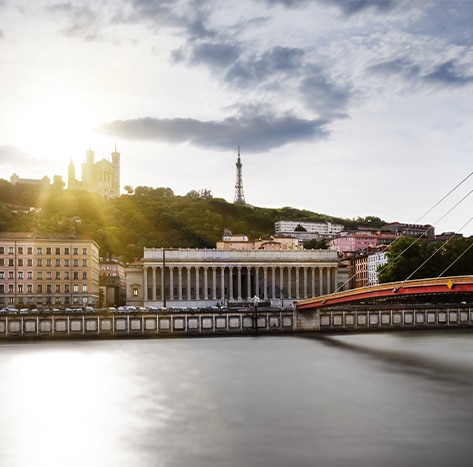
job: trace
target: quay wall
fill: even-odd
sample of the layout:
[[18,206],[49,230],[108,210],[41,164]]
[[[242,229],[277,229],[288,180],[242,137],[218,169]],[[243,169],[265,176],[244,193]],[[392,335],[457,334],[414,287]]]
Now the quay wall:
[[86,314],[77,314],[63,313],[28,315],[0,315],[0,341],[10,339],[63,338],[101,338],[194,336],[285,333],[312,332],[355,332],[408,329],[423,329],[473,327],[473,308],[457,306],[427,307],[420,306],[416,308],[398,309],[344,309],[300,311],[296,310],[265,311],[251,312],[239,311],[217,312],[197,312],[104,314],[100,313]]

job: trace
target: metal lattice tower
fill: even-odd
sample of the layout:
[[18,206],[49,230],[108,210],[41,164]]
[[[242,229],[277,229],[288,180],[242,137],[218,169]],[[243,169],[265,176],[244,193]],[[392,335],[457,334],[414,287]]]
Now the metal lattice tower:
[[237,204],[246,204],[244,196],[243,188],[242,175],[242,164],[240,158],[240,148],[238,145],[238,156],[236,166],[237,171],[236,176],[235,194],[234,203]]

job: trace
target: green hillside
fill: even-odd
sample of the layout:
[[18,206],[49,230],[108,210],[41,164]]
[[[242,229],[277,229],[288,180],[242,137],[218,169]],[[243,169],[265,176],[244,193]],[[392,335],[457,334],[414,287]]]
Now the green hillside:
[[98,195],[81,191],[64,190],[60,187],[44,189],[37,185],[19,184],[13,185],[4,180],[0,180],[0,231],[34,231],[38,233],[57,233],[89,237],[95,240],[101,248],[101,256],[117,256],[128,262],[143,255],[143,247],[169,247],[214,248],[217,241],[221,239],[224,229],[228,228],[234,233],[246,234],[251,238],[263,238],[274,234],[274,222],[283,219],[306,221],[328,220],[350,226],[361,221],[335,218],[325,215],[289,207],[274,209],[237,205],[221,199],[213,198],[208,190],[191,191],[185,196],[176,196],[170,188],[138,187],[117,199],[105,200]]

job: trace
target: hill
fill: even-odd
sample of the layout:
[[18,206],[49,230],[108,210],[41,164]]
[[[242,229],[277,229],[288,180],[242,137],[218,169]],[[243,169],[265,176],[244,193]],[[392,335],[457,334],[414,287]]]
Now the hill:
[[102,257],[120,257],[126,262],[142,256],[143,247],[167,247],[214,248],[226,227],[234,233],[243,233],[253,238],[264,238],[274,234],[274,222],[283,219],[306,221],[317,221],[326,220],[342,224],[349,227],[364,221],[364,219],[348,220],[290,207],[274,209],[233,204],[221,199],[213,198],[208,190],[191,191],[185,196],[176,196],[170,188],[138,187],[127,194],[111,200],[105,200],[96,194],[81,191],[65,190],[60,187],[43,188],[37,185],[21,184],[13,185],[4,180],[0,180],[0,231],[33,231],[39,233],[56,233],[93,238],[99,245]]

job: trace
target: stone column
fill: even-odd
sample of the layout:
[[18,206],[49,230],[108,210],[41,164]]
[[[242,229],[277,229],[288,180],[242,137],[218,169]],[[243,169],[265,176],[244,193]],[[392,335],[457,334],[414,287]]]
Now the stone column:
[[155,301],[156,301],[156,267],[152,267],[152,300]]
[[223,266],[221,266],[221,300],[224,300],[225,296],[225,286],[224,288],[225,282],[225,267]]
[[216,285],[217,287],[216,270],[217,269],[214,265],[212,268],[212,293],[213,291],[212,298],[213,300],[217,300]]
[[146,265],[143,269],[143,288],[144,286],[143,297],[144,301],[148,301],[148,268]]
[[191,293],[191,267],[187,265],[186,269],[187,295],[187,300],[189,300],[189,302],[192,298]]
[[276,268],[274,265],[271,269],[272,276],[271,274],[272,283],[271,298],[274,299],[276,298],[276,278],[275,280],[276,274]]
[[263,267],[263,288],[264,288],[263,292],[263,296],[264,300],[267,300],[268,296],[267,295],[267,274],[267,267]]
[[249,266],[247,266],[247,299],[250,300],[251,298],[251,267]]
[[228,268],[229,272],[229,300],[232,301],[234,300],[233,291],[233,271],[234,267],[233,266],[229,266]]
[[320,267],[318,268],[319,272],[319,295],[324,295],[323,282],[323,272],[324,268],[322,267]]
[[300,297],[300,282],[299,278],[300,268],[298,265],[295,269],[296,289],[295,293],[296,297],[296,299],[299,299]]
[[203,269],[204,273],[204,300],[208,300],[208,268],[206,265]]
[[335,267],[334,270],[334,291],[337,291],[338,287],[338,267]]
[[327,267],[326,270],[326,282],[327,294],[330,294],[331,292],[331,272],[329,267]]
[[307,268],[305,265],[303,268],[303,295],[305,299],[308,297],[307,292]]
[[291,284],[292,286],[292,279],[291,275],[292,271],[292,267],[290,265],[287,269],[288,273],[287,288],[288,294],[288,298],[291,299],[292,297]]
[[259,296],[259,266],[256,266],[255,269],[255,294],[258,298]]
[[169,275],[170,279],[169,280],[169,286],[170,290],[169,299],[172,300],[174,299],[173,290],[173,285],[174,287],[173,280],[173,273],[174,267],[169,267],[170,274]]
[[280,266],[280,279],[279,283],[280,291],[280,298],[283,299],[284,287],[284,267],[282,266]]
[[237,268],[237,289],[238,301],[241,301],[242,299],[242,280],[241,282],[242,277],[241,272],[242,268],[243,267],[239,266]]
[[315,274],[316,268],[314,267],[310,268],[312,269],[312,297],[315,297],[316,292],[315,291]]
[[200,269],[197,265],[195,268],[195,279],[196,277],[195,284],[196,291],[195,296],[196,300],[198,300],[200,299],[200,295],[199,291],[200,287],[199,272]]
[[183,298],[182,287],[182,267],[178,267],[178,294],[179,300],[183,301],[182,300]]
[[164,285],[164,268],[162,267],[160,267],[161,275],[160,279],[161,295],[161,299],[164,303],[165,294]]

